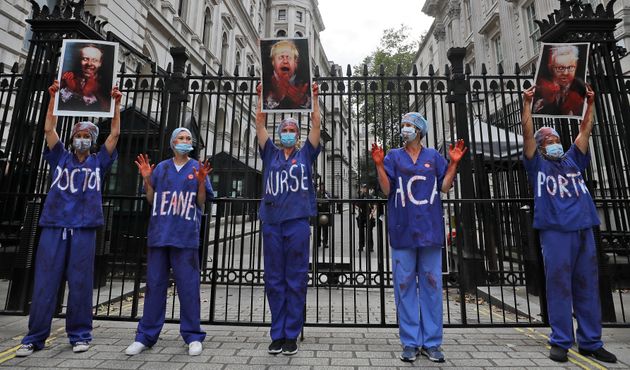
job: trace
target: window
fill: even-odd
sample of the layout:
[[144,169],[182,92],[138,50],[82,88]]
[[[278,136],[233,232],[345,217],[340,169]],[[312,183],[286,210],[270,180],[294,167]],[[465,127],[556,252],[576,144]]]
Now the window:
[[236,52],[235,70],[237,70],[240,76],[241,74],[241,54],[240,50]]
[[503,62],[503,58],[501,44],[501,37],[502,36],[498,35],[491,41],[493,42],[495,57],[496,62],[497,66]]
[[279,9],[278,12],[278,20],[281,21],[286,21],[287,17],[287,13],[286,9]]
[[295,37],[300,37],[298,38],[304,37],[303,33],[299,31],[296,31],[295,33]]
[[301,11],[296,11],[296,18],[298,23],[302,23],[303,21],[303,12]]
[[287,35],[286,31],[281,29],[276,32],[276,37],[286,37]]
[[474,58],[467,63],[471,72],[471,74],[475,74],[476,67],[476,63]]
[[212,27],[212,14],[209,8],[206,8],[204,19],[202,35],[202,41],[204,46],[208,48],[210,48],[211,33]]
[[178,9],[177,13],[179,17],[184,18],[186,18],[186,16],[188,5],[188,0],[179,0]]
[[533,22],[536,18],[535,5],[533,1],[532,3],[525,7],[526,15],[526,19],[528,28],[528,32],[533,52],[532,54],[537,54],[539,50],[540,45],[538,39],[540,36],[540,30],[538,26]]
[[229,47],[228,41],[228,37],[227,33],[224,32],[222,37],[221,56],[221,64],[223,67],[224,71],[225,71],[227,60],[227,54]]
[[254,17],[256,4],[255,1],[256,0],[252,0],[250,6],[250,17]]
[[467,18],[465,18],[465,28],[466,36],[467,36],[471,33],[472,27],[472,12],[471,7],[470,0],[465,0],[464,3],[464,10],[465,14],[463,15]]

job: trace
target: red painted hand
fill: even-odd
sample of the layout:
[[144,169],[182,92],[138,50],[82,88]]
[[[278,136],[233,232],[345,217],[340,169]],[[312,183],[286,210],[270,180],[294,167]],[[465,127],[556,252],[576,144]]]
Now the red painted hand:
[[379,166],[383,164],[384,160],[384,152],[382,148],[377,143],[373,143],[372,146],[371,152],[372,158],[376,165]]
[[468,148],[464,146],[464,141],[463,139],[459,139],[456,144],[457,145],[450,144],[449,151],[449,156],[451,160],[452,161],[456,163],[460,161],[465,153],[467,152]]
[[197,162],[199,163],[199,170],[193,167],[193,175],[196,177],[199,184],[203,184],[208,175],[212,170],[212,166],[209,163],[207,159],[206,161],[202,163],[201,161]]
[[135,162],[139,170],[139,172],[144,179],[148,178],[150,177],[155,166],[155,164],[151,165],[150,160],[147,154],[139,154],[136,159]]

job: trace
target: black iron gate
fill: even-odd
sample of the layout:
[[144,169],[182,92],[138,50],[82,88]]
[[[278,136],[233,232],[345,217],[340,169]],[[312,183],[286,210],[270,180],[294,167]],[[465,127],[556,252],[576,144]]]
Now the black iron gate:
[[[425,144],[442,150],[458,138],[464,138],[471,152],[462,162],[454,190],[444,198],[444,217],[448,236],[443,255],[445,325],[544,325],[546,321],[542,267],[536,234],[531,228],[531,195],[520,159],[522,143],[520,123],[521,91],[532,82],[532,71],[507,73],[473,75],[463,64],[464,50],[453,47],[448,54],[451,65],[440,74],[432,69],[393,76],[354,75],[335,70],[325,77],[315,70],[322,105],[323,149],[315,169],[317,183],[329,192],[329,199],[319,199],[322,218],[313,219],[310,278],[305,315],[307,325],[396,326],[384,199],[357,200],[359,184],[377,185],[368,147],[377,140],[389,147],[399,145],[397,121],[408,110],[422,111],[432,125]],[[262,247],[257,209],[261,187],[261,165],[254,134],[255,86],[259,79],[252,67],[246,77],[237,73],[192,74],[184,48],[171,49],[173,63],[163,70],[124,43],[121,45],[138,60],[131,70],[123,64],[117,77],[124,96],[119,158],[106,180],[104,195],[105,227],[98,233],[94,291],[95,317],[135,321],[142,313],[148,210],[140,192],[140,180],[132,160],[139,153],[148,153],[154,162],[168,155],[167,132],[180,125],[190,127],[195,137],[195,156],[211,159],[215,169],[211,176],[218,197],[204,217],[200,254],[202,270],[202,321],[209,323],[261,325],[271,321],[264,294]],[[44,111],[48,101],[46,89],[54,77],[62,37],[119,40],[114,34],[101,35],[101,25],[82,9],[69,5],[70,9],[35,9],[31,22],[34,34],[24,70],[0,68],[0,231],[0,313],[27,314],[38,237],[36,224],[49,181],[48,168],[42,160]],[[619,71],[620,52],[612,38],[615,20],[603,7],[597,14],[573,11],[566,2],[550,24],[543,24],[543,39],[549,41],[591,40],[590,81],[598,93],[596,122],[593,135],[593,163],[586,176],[603,224],[596,232],[600,258],[601,299],[606,322],[626,325],[630,260],[628,152],[630,133],[625,122],[630,122],[630,80]],[[577,133],[577,122],[534,122],[538,125],[555,124],[567,142]],[[374,207],[377,215],[365,230],[358,227],[357,218],[359,207]],[[175,286],[169,290],[168,320],[179,319]],[[73,119],[59,119],[58,130],[62,140],[67,140]],[[373,248],[358,249],[361,231],[372,234]],[[108,133],[108,120],[100,120],[102,143]],[[268,126],[271,131],[282,116],[268,115]],[[59,314],[64,314],[64,289],[60,290]],[[310,125],[308,115],[297,116],[304,128]],[[578,30],[565,29],[580,19]],[[573,35],[572,39],[560,40],[559,35]],[[599,33],[582,31],[597,26]]]

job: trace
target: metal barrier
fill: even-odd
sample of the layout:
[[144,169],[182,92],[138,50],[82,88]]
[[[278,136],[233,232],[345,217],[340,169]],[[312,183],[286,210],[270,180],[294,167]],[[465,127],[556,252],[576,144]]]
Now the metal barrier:
[[[369,153],[370,144],[378,140],[388,148],[400,145],[397,122],[402,114],[413,109],[424,114],[432,125],[425,144],[442,151],[459,137],[464,139],[471,150],[462,162],[454,189],[442,199],[447,238],[443,254],[445,326],[483,326],[546,325],[544,282],[537,236],[531,225],[532,196],[520,158],[522,145],[520,121],[521,90],[531,84],[532,73],[525,74],[516,66],[513,74],[488,75],[483,67],[481,75],[472,75],[463,64],[464,51],[455,47],[448,52],[451,63],[440,75],[431,65],[426,76],[414,69],[410,75],[380,76],[333,72],[326,77],[315,71],[315,81],[319,83],[322,114],[322,151],[313,171],[318,185],[323,184],[329,196],[318,199],[326,219],[313,219],[308,293],[305,313],[307,325],[345,326],[396,326],[385,199],[358,199],[358,184],[378,185]],[[106,226],[98,233],[94,292],[95,318],[137,321],[143,305],[148,212],[133,159],[140,153],[148,153],[154,163],[168,156],[167,136],[171,129],[184,124],[194,132],[195,157],[211,159],[214,169],[211,178],[217,199],[207,205],[202,225],[200,256],[202,272],[202,319],[204,323],[258,325],[271,322],[264,291],[263,248],[257,211],[262,187],[262,165],[257,148],[254,125],[256,76],[252,67],[248,76],[223,73],[193,75],[186,66],[186,50],[172,49],[173,64],[164,69],[140,61],[131,71],[123,64],[118,75],[123,98],[122,131],[118,146],[119,158],[105,180],[103,201]],[[35,32],[24,71],[0,69],[0,258],[0,313],[27,314],[38,235],[36,224],[50,181],[49,170],[41,155],[43,148],[43,122],[48,99],[46,89],[52,80],[61,43],[57,29],[66,30],[71,37],[104,39],[95,26],[78,29],[64,11],[59,19],[37,13],[30,21]],[[620,54],[607,39],[591,44],[590,82],[598,92],[592,146],[593,162],[585,175],[603,224],[596,232],[599,254],[601,300],[607,325],[627,325],[630,255],[628,152],[630,144],[628,129],[630,79],[616,72]],[[577,134],[578,121],[535,121],[535,125],[555,124],[566,144]],[[174,285],[169,289],[167,320],[178,321],[177,289]],[[376,207],[376,218],[366,227],[359,227],[357,217],[360,207]],[[57,126],[61,141],[68,141],[73,118],[61,118]],[[275,125],[283,116],[268,115],[268,129],[275,140]],[[373,239],[373,251],[358,248],[362,232],[365,240]],[[101,119],[101,145],[108,136],[109,121]],[[306,134],[310,125],[309,115],[296,115]],[[65,290],[61,288],[58,314],[64,315]]]

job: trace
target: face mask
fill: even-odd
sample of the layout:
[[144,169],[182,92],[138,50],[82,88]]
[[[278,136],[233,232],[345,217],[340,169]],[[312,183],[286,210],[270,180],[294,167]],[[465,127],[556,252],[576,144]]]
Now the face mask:
[[73,141],[73,146],[76,151],[86,151],[90,149],[91,145],[92,144],[91,139],[74,138]]
[[553,159],[558,159],[562,157],[564,153],[563,148],[561,144],[550,144],[546,146],[546,155]]
[[413,127],[406,126],[401,129],[401,136],[404,141],[407,142],[413,141],[416,137],[416,131],[414,127]]
[[180,154],[186,154],[193,150],[193,146],[190,144],[184,143],[180,143],[175,145],[175,151]]
[[286,132],[280,134],[280,138],[281,144],[285,147],[289,148],[294,146],[296,143],[297,134],[293,132]]

